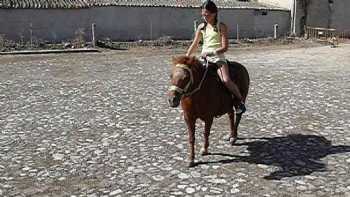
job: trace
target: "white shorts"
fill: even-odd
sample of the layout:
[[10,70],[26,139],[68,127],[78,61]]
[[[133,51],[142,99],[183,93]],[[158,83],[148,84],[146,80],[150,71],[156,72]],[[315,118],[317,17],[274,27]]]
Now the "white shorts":
[[221,54],[211,55],[213,56],[207,56],[207,60],[211,63],[215,63],[216,64],[220,67],[224,64],[227,64],[227,61],[225,56],[222,52]]

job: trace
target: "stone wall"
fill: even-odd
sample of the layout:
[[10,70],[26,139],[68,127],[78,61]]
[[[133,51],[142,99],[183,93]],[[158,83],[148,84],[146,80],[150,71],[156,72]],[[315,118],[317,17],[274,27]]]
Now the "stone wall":
[[[305,7],[306,0],[296,0],[295,28],[297,35],[303,34],[304,25],[315,27],[332,28],[337,29],[337,31],[349,33],[350,31],[350,11],[350,0],[308,0],[309,4]],[[258,0],[258,2],[275,6],[279,6],[291,10],[291,20],[294,14],[293,9],[294,0]],[[294,25],[292,19],[291,23],[291,27]]]
[[333,0],[333,3],[329,3],[329,0],[312,0],[308,8],[307,25],[312,26],[337,29],[339,31],[350,31],[350,19],[349,21],[350,15],[350,0]]

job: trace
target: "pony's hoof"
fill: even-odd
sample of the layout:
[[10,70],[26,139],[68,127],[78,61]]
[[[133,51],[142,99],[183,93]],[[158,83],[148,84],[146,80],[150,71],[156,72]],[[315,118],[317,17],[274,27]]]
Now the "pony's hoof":
[[188,164],[189,169],[190,168],[195,167],[195,162],[194,161],[190,161]]
[[230,137],[229,139],[229,143],[233,146],[237,140],[237,138],[235,137]]

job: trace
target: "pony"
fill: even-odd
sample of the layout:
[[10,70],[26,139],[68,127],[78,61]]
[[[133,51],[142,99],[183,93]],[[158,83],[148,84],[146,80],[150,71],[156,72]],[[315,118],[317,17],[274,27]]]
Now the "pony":
[[[207,64],[207,66],[203,66],[203,63],[193,56],[178,56],[172,58],[172,65],[170,79],[171,85],[168,92],[168,100],[170,107],[177,107],[181,104],[183,111],[184,119],[188,129],[189,161],[189,167],[195,167],[195,152],[194,148],[195,142],[195,125],[197,118],[205,122],[204,132],[204,143],[201,151],[201,155],[208,155],[209,139],[210,131],[214,117],[218,117],[227,114],[229,118],[231,133],[230,131],[229,141],[233,146],[237,139],[237,131],[242,115],[243,114],[236,114],[234,108],[237,108],[240,103],[240,101],[234,97],[222,83],[216,71],[218,67],[214,64]],[[242,65],[240,63],[228,61],[231,79],[236,83],[245,102],[248,93],[250,80],[247,69]]]

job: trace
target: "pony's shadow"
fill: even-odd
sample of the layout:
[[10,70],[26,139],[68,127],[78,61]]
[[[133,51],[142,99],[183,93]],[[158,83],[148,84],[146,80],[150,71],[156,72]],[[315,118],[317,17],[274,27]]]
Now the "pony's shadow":
[[246,146],[249,152],[249,156],[243,156],[219,153],[211,153],[211,155],[217,155],[231,158],[227,159],[209,162],[201,162],[197,164],[221,163],[225,164],[235,162],[245,162],[253,164],[261,164],[279,167],[279,170],[273,172],[269,175],[264,177],[264,179],[275,180],[279,180],[283,178],[288,177],[308,175],[314,172],[326,171],[326,164],[320,160],[328,155],[341,153],[350,152],[350,146],[341,145],[337,146],[333,146],[331,142],[322,136],[312,135],[292,134],[284,137],[262,138],[238,138],[242,140],[250,141],[248,142],[236,143],[236,146]]

